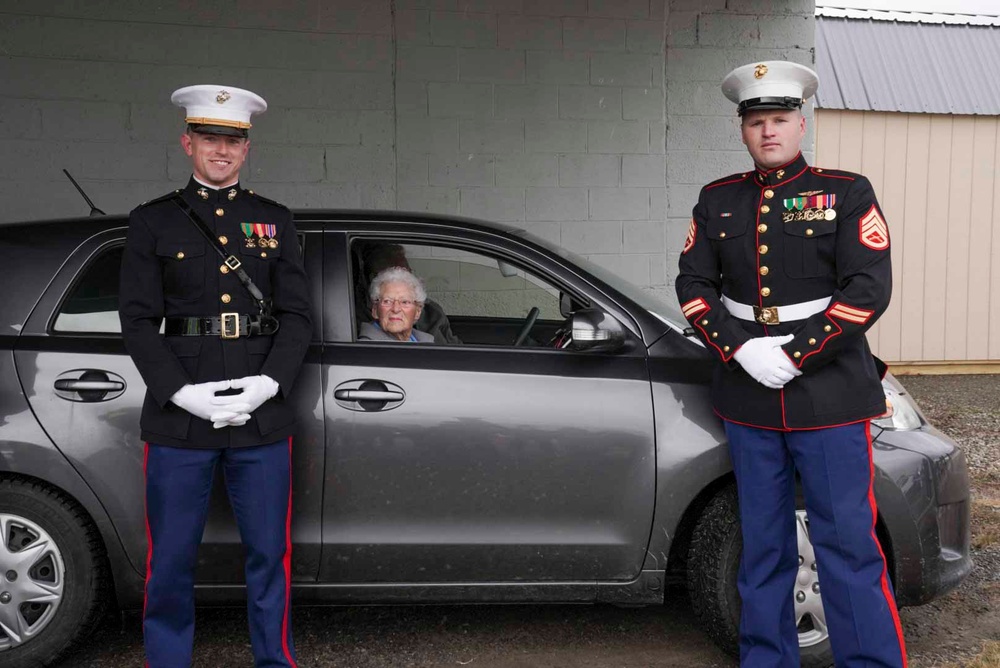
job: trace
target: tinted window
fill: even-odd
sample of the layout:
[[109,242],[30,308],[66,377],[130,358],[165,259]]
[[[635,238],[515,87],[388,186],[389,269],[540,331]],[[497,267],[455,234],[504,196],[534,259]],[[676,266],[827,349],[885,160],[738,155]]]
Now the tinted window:
[[63,303],[57,315],[53,328],[56,332],[121,333],[118,311],[119,283],[119,275],[124,247],[118,246],[105,251],[86,265],[74,285],[68,297]]

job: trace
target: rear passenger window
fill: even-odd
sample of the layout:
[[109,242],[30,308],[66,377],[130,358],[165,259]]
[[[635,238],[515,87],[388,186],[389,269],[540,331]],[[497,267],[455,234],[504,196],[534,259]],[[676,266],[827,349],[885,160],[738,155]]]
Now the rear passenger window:
[[118,246],[106,250],[87,264],[75,282],[69,294],[60,307],[53,326],[54,332],[73,333],[108,333],[121,334],[121,329],[118,312],[119,276],[123,253],[123,246]]

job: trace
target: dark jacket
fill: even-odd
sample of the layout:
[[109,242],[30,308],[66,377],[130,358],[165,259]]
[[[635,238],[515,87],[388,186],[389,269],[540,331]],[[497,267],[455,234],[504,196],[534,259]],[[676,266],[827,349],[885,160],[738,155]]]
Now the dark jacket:
[[[676,289],[684,314],[719,361],[713,379],[713,403],[720,417],[763,428],[798,429],[845,424],[877,416],[886,410],[880,372],[863,335],[887,308],[891,292],[891,268],[888,233],[871,184],[860,174],[808,167],[801,155],[787,165],[764,172],[757,170],[725,177],[702,188],[680,259]],[[794,333],[795,339],[782,347],[803,373],[778,391],[766,388],[746,374],[732,356],[750,338]],[[829,297],[828,307],[804,320],[765,325],[735,318],[721,301],[722,295],[741,303],[761,307],[789,305]]]
[[[295,226],[289,209],[238,186],[217,191],[203,187],[192,179],[180,194],[243,263],[243,267],[264,295],[273,299],[273,313],[281,325],[276,334],[225,340],[214,336],[163,336],[159,332],[162,319],[178,316],[217,316],[224,312],[258,315],[258,305],[208,243],[172,199],[174,193],[143,204],[131,212],[121,272],[120,315],[125,346],[148,387],[140,422],[142,439],[162,445],[205,448],[252,446],[283,440],[292,434],[294,414],[285,402],[312,337],[308,287]],[[280,384],[278,394],[255,411],[246,426],[213,429],[211,422],[194,417],[168,400],[184,384],[231,379],[260,374],[268,375]],[[262,243],[253,227],[248,238],[240,223],[274,225],[274,248]]]

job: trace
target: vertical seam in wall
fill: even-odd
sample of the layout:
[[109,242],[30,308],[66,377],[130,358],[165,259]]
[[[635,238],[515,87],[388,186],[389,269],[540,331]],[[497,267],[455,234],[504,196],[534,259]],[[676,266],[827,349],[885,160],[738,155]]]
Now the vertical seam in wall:
[[390,14],[391,64],[391,108],[393,119],[392,155],[394,164],[392,190],[393,198],[392,203],[393,209],[398,209],[398,192],[399,188],[398,175],[399,164],[398,145],[398,134],[399,130],[398,119],[397,84],[398,41],[396,31],[396,0],[389,0]]

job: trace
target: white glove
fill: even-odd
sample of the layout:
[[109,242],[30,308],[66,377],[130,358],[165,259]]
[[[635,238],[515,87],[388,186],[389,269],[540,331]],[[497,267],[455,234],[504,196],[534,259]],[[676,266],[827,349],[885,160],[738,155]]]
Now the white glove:
[[782,336],[760,337],[752,339],[743,344],[733,357],[750,376],[762,384],[772,389],[780,389],[788,382],[802,373],[779,347],[792,340],[794,336],[790,334]]
[[184,385],[170,399],[174,404],[196,417],[206,420],[214,420],[213,416],[219,412],[214,403],[216,392],[223,391],[231,387],[231,380]]
[[213,397],[211,401],[217,412],[213,414],[211,418],[216,429],[228,426],[240,426],[249,420],[250,414],[266,401],[275,396],[279,388],[278,383],[266,375],[244,377],[229,381],[229,386],[234,389],[243,389],[239,394]]

